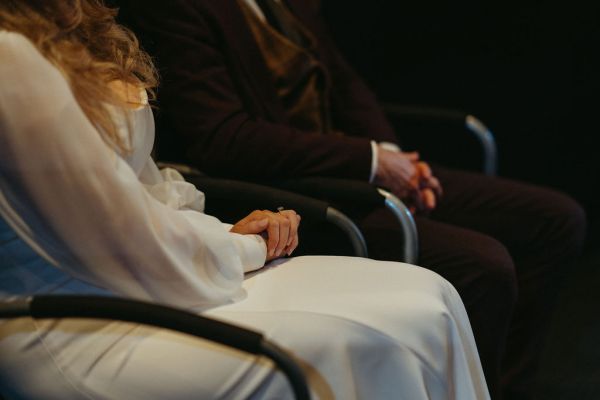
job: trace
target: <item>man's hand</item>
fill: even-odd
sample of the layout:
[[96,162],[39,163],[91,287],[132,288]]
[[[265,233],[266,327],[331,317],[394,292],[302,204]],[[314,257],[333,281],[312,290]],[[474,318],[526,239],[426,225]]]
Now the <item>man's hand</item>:
[[416,165],[419,177],[419,196],[416,203],[416,208],[420,211],[431,212],[437,205],[437,200],[442,196],[443,192],[440,182],[432,173],[431,169],[427,163],[421,161],[417,161]]
[[419,172],[416,165],[419,159],[419,153],[411,153],[397,152],[384,149],[380,146],[378,150],[378,163],[374,183],[388,189],[397,196],[402,199],[414,198],[417,197],[419,189]]
[[267,246],[267,261],[270,261],[286,254],[290,256],[299,244],[298,229],[301,218],[294,210],[284,210],[277,212],[273,212],[266,210],[256,210],[240,221],[233,226],[230,231],[234,233],[243,234],[260,234],[264,236]]
[[408,153],[389,151],[379,146],[378,159],[378,164],[374,183],[385,187],[398,197],[407,203],[407,205],[413,214],[418,211],[425,212],[429,212],[436,208],[438,198],[442,195],[442,189],[439,180],[433,176],[432,172],[428,164],[419,160],[419,154],[415,152]]

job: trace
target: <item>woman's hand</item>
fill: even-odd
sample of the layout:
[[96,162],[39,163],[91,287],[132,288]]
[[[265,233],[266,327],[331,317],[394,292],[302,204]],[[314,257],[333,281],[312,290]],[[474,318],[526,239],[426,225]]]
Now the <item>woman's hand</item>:
[[294,210],[282,210],[278,212],[273,212],[266,210],[256,210],[240,221],[233,226],[230,231],[234,233],[243,234],[262,234],[267,244],[267,262],[287,254],[291,255],[293,251],[297,248],[299,242],[298,235],[298,229],[301,218]]

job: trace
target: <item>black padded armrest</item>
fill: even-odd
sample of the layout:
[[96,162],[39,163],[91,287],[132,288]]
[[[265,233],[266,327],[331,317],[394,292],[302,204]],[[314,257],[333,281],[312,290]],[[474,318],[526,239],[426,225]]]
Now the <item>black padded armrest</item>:
[[[368,257],[368,252],[365,240],[361,232],[351,219],[325,201],[320,200],[300,194],[267,186],[252,183],[202,176],[187,176],[186,180],[192,183],[206,194],[206,213],[223,218],[228,218],[230,222],[234,222],[244,217],[256,209],[266,209],[274,211],[281,207],[294,210],[303,218],[300,227],[300,252],[307,254],[313,254],[327,252],[338,253],[337,248],[342,248],[347,246],[338,247],[339,241],[334,239],[328,242],[332,248],[323,248],[323,241],[319,239],[315,232],[325,225],[332,225],[343,232],[352,249],[352,255],[360,257]],[[344,254],[346,250],[338,250]],[[335,231],[329,233],[335,236]]]
[[294,210],[304,217],[319,221],[325,221],[329,204],[325,201],[320,200],[304,195],[272,187],[247,182],[202,176],[186,176],[186,180],[194,185],[206,194],[206,209],[208,214],[219,205],[223,205],[223,202],[234,203],[237,208],[244,209],[243,213],[257,209],[268,209],[273,211],[280,207]]
[[368,251],[366,242],[361,232],[353,221],[344,214],[325,201],[269,186],[235,180],[210,177],[195,169],[183,164],[157,163],[161,168],[168,167],[173,168],[182,173],[187,181],[193,184],[206,195],[205,211],[208,215],[213,215],[226,222],[234,223],[245,217],[251,212],[257,209],[266,209],[274,211],[281,207],[294,210],[303,217],[300,227],[300,245],[295,254],[315,254],[352,255],[360,257],[368,257]]
[[438,120],[458,124],[459,126],[463,124],[468,114],[462,111],[452,109],[418,106],[390,103],[384,103],[382,106],[386,114],[397,118],[401,118],[428,121],[426,120]]
[[280,207],[296,210],[300,214],[316,221],[325,221],[329,204],[325,201],[312,198],[307,195],[287,191],[283,188],[277,188],[254,183],[236,180],[212,177],[184,164],[160,163],[157,165],[161,168],[169,167],[177,170],[184,176],[185,180],[193,184],[206,195],[206,213],[212,215],[218,212],[216,216],[221,217],[223,213],[235,215],[235,221],[231,220],[227,222],[235,222],[252,211],[258,209],[269,209],[273,211]]
[[385,200],[378,191],[376,187],[368,183],[355,180],[319,177],[303,178],[293,179],[271,182],[269,184],[285,190],[320,199],[334,205],[351,215],[355,214],[355,209],[360,210],[385,206]]
[[[466,132],[477,141],[481,154],[481,171],[487,175],[496,175],[497,171],[497,147],[494,136],[490,129],[480,120],[476,117],[463,111],[432,107],[412,106],[389,103],[381,105],[393,124],[397,127],[406,123],[429,124],[437,124],[437,126],[427,130],[429,132],[436,132],[439,125],[448,125],[456,128],[450,131],[459,132]],[[466,142],[461,140],[459,146],[463,146]],[[419,145],[423,145],[422,141]]]
[[285,351],[263,337],[261,333],[182,310],[157,304],[127,299],[99,296],[43,295],[0,302],[0,319],[30,316],[36,318],[86,318],[132,322],[172,330],[208,340],[252,354],[262,355],[270,358],[289,380],[297,399],[310,399],[307,382],[301,369]]

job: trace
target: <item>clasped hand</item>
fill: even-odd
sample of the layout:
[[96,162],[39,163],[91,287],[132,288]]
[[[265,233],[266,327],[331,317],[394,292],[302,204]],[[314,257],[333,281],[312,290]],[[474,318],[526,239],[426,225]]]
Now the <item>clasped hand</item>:
[[238,222],[231,228],[230,232],[241,234],[258,234],[262,236],[267,245],[267,262],[285,255],[290,255],[297,247],[299,243],[298,234],[298,229],[301,218],[294,210],[282,210],[278,212],[273,212],[266,210],[256,210],[243,219]]
[[431,169],[427,163],[420,161],[419,154],[415,152],[408,153],[392,151],[379,147],[377,172],[374,183],[387,188],[393,193],[405,202],[413,214],[416,212],[429,212],[436,208],[437,201],[442,194],[442,188],[440,182],[432,173]]

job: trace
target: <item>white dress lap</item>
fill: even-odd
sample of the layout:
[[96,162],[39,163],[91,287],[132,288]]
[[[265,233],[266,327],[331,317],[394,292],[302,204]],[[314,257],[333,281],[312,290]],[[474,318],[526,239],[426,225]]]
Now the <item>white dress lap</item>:
[[[307,374],[315,399],[489,399],[469,322],[459,296],[449,283],[434,273],[411,265],[343,257],[302,257],[280,260],[263,267],[266,255],[265,243],[259,236],[231,234],[228,226],[203,213],[204,196],[172,170],[158,171],[150,156],[154,134],[151,110],[146,106],[130,111],[132,154],[120,155],[104,142],[78,106],[64,78],[24,36],[0,31],[0,299],[43,293],[99,294],[149,300],[199,312],[260,331],[293,354]],[[265,360],[177,333],[134,324],[84,320],[37,320],[21,318],[0,322],[0,394],[19,399],[291,399],[288,382]]]

